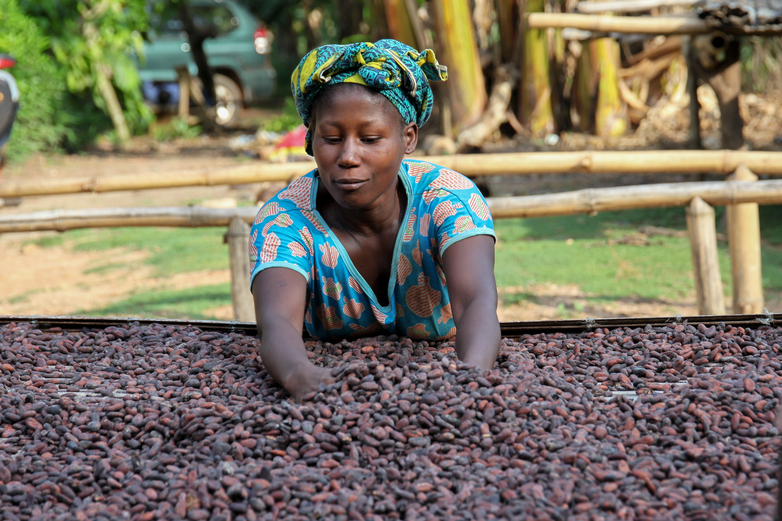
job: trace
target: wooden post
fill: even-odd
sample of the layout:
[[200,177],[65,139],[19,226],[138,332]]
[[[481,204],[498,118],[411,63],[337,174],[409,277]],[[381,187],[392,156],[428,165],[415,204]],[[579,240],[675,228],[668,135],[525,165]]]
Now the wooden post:
[[718,258],[715,219],[714,209],[699,197],[694,197],[687,209],[686,217],[691,246],[694,278],[695,282],[699,315],[725,315],[725,307]]
[[[761,266],[761,253],[759,215],[758,203],[744,203],[727,206],[728,237],[730,249],[733,281],[733,314],[754,314],[763,312],[764,306]],[[749,170],[745,165],[740,164],[733,175],[729,176],[728,180],[751,182],[757,181],[758,177]]]
[[177,75],[178,77],[179,91],[178,116],[183,119],[187,120],[189,115],[190,91],[191,78],[188,70],[186,66],[181,66],[176,68]]
[[250,226],[239,217],[233,217],[230,222],[225,238],[229,245],[231,280],[231,290],[235,319],[244,322],[255,322],[254,304],[250,289],[249,242]]

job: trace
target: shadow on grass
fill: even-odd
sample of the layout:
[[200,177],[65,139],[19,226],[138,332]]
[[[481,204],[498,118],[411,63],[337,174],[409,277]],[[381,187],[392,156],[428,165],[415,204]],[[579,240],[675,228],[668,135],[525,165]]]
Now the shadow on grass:
[[207,320],[216,318],[205,313],[210,309],[232,304],[229,283],[217,285],[196,287],[180,290],[164,290],[156,292],[146,292],[135,295],[125,300],[101,308],[78,312],[86,316],[119,316],[128,317],[202,319]]

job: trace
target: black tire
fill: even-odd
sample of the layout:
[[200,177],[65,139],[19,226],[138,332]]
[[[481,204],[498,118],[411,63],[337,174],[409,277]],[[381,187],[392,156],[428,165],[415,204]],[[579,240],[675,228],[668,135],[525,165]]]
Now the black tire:
[[240,88],[234,80],[227,76],[220,74],[214,74],[213,78],[217,103],[215,109],[215,118],[217,126],[229,127],[233,126],[237,123],[243,103],[242,93]]

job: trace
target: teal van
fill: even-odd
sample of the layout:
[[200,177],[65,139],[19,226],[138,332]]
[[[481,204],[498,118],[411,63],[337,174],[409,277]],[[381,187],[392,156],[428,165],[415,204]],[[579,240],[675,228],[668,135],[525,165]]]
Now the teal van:
[[[204,47],[210,66],[213,70],[216,95],[216,117],[218,125],[229,126],[236,123],[241,107],[255,101],[271,97],[274,93],[276,73],[271,63],[271,49],[272,35],[255,17],[242,6],[230,0],[190,0],[195,24],[216,27],[219,36],[205,40]],[[145,58],[139,65],[139,74],[145,99],[158,110],[177,107],[179,96],[176,68],[185,64],[193,77],[197,76],[197,70],[182,22],[179,18],[162,19],[153,17],[147,43],[144,50]]]

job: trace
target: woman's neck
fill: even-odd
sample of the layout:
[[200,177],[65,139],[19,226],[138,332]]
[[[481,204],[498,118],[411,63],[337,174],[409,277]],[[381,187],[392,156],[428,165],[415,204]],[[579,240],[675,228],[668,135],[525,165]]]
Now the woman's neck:
[[[402,182],[398,180],[381,197],[371,208],[355,210],[344,208],[332,200],[327,204],[326,219],[334,222],[338,227],[355,236],[373,237],[391,232],[395,234],[404,218],[407,196]],[[330,199],[328,192],[324,189],[324,195]]]

